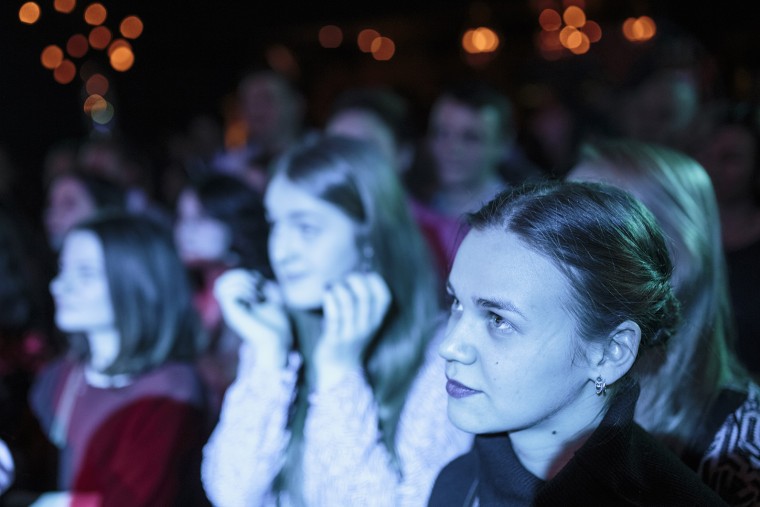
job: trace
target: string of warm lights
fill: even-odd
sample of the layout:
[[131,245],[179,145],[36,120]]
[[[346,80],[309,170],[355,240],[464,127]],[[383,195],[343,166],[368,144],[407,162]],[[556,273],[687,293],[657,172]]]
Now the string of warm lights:
[[[40,52],[40,60],[43,67],[52,71],[53,80],[63,85],[72,83],[78,74],[87,96],[83,99],[83,110],[96,124],[107,125],[113,118],[115,113],[113,103],[107,99],[110,86],[107,76],[96,70],[90,59],[86,59],[88,54],[94,55],[101,51],[106,57],[112,69],[119,72],[126,72],[134,66],[135,56],[131,41],[140,37],[144,28],[142,20],[137,15],[128,15],[116,23],[110,23],[108,9],[101,2],[94,2],[82,7],[81,12],[82,28],[80,32],[70,35],[64,44],[51,43],[45,46]],[[18,15],[20,22],[27,25],[36,25],[43,15],[74,15],[77,11],[77,0],[54,0],[52,12],[44,12],[38,2],[30,1],[24,3],[19,7]]]
[[[538,51],[546,60],[555,60],[567,56],[587,54],[592,44],[602,40],[602,29],[599,23],[587,17],[584,0],[544,0],[535,3],[534,7],[538,13],[538,23],[541,31],[537,33],[535,45]],[[502,39],[495,29],[487,26],[465,28],[461,39],[464,61],[475,67],[480,66],[492,60],[502,44]],[[376,60],[387,61],[394,56],[396,48],[393,40],[370,28],[360,30],[356,38],[356,44],[362,52],[371,54]],[[627,18],[621,28],[623,35],[630,43],[641,43],[651,40],[656,35],[656,24],[649,16]],[[318,34],[319,43],[323,48],[334,49],[343,45],[345,38],[343,29],[336,25],[330,24],[321,27]]]

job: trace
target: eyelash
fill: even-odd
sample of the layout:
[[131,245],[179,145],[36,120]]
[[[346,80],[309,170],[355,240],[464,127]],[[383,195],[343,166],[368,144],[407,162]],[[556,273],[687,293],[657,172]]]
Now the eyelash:
[[[489,322],[489,326],[496,331],[502,333],[510,333],[514,331],[514,328],[510,322],[506,319],[500,315],[493,313],[489,313],[488,318]],[[505,326],[507,327],[500,327]]]

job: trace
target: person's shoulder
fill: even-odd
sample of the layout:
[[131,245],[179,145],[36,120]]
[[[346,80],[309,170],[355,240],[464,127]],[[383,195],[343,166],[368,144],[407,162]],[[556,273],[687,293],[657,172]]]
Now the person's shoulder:
[[171,398],[177,401],[195,403],[199,402],[202,397],[202,381],[198,370],[192,363],[173,361],[159,366],[140,376],[137,383],[146,395]]
[[437,507],[465,505],[464,501],[469,491],[473,486],[477,477],[478,463],[474,452],[472,450],[448,462],[439,473],[435,481],[429,500],[428,505]]
[[628,463],[628,471],[634,482],[638,482],[637,488],[651,501],[655,501],[661,505],[720,506],[727,505],[718,495],[703,482],[697,474],[683,463],[677,456],[664,446],[653,436],[637,424],[634,423],[629,448],[633,457]]

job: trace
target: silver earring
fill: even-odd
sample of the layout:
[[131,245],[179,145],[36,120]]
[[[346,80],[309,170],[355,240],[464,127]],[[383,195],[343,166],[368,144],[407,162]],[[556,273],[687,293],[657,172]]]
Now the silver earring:
[[606,394],[606,390],[607,386],[605,381],[604,380],[601,376],[598,376],[595,381],[595,392],[597,396],[607,395]]

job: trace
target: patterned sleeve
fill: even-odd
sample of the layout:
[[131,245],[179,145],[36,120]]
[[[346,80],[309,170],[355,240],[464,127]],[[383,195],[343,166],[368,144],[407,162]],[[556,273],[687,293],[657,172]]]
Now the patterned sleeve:
[[292,401],[300,358],[294,352],[289,358],[289,363],[286,369],[273,376],[270,370],[264,370],[256,367],[252,349],[246,343],[242,344],[238,376],[225,395],[219,421],[203,451],[202,472],[203,485],[208,497],[216,507],[226,507],[264,505],[271,502],[271,484],[282,466],[289,435],[286,429],[288,409]]
[[313,393],[310,398],[310,410],[305,429],[304,474],[304,488],[306,497],[315,505],[412,506],[425,505],[436,477],[441,468],[453,458],[469,449],[472,437],[457,429],[449,422],[446,409],[447,397],[445,390],[444,362],[437,354],[437,342],[431,345],[426,361],[416,378],[402,412],[396,439],[402,473],[397,472],[384,445],[379,438],[377,408],[370,388],[361,373],[356,372],[328,392]]
[[752,382],[749,387],[747,399],[737,410],[728,416],[705,453],[700,463],[698,472],[703,481],[732,506],[753,506],[760,505],[760,388]]

